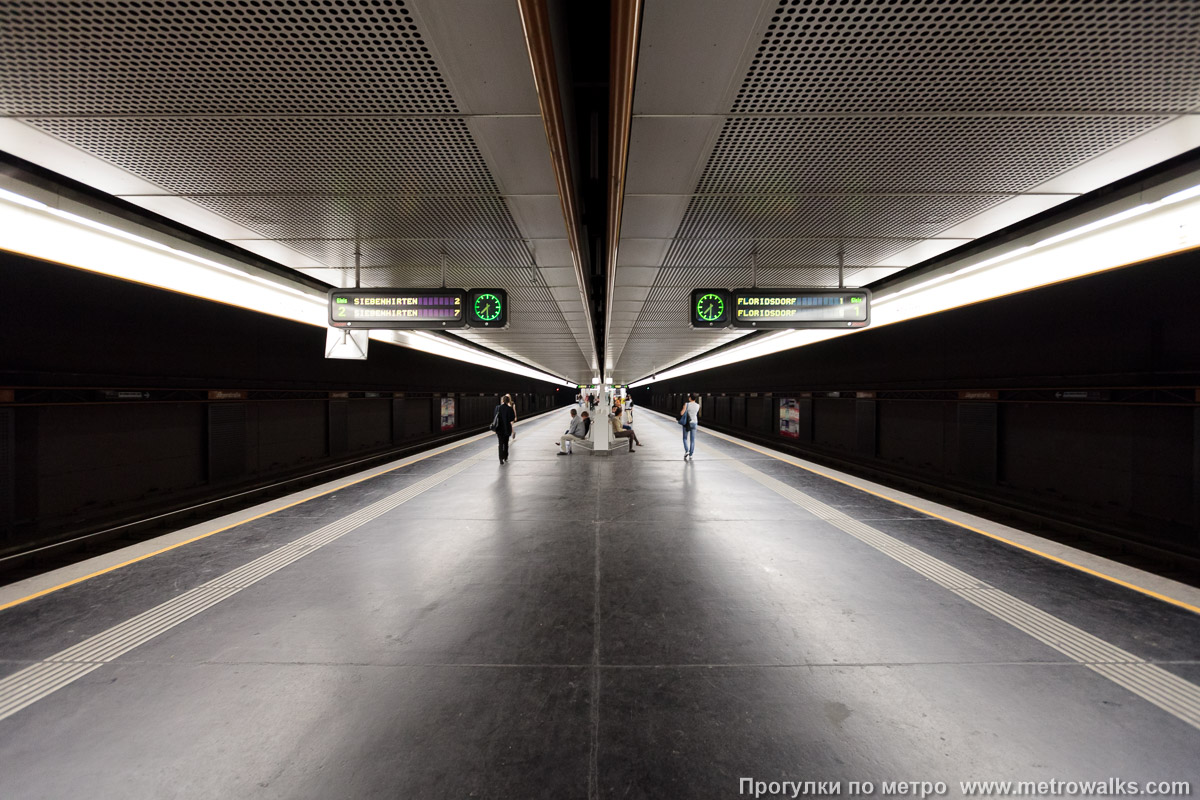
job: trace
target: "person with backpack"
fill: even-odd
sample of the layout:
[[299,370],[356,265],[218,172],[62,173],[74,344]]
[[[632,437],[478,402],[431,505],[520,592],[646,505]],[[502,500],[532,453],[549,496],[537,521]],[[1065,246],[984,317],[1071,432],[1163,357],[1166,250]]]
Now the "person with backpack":
[[502,396],[501,402],[495,409],[491,430],[496,433],[498,440],[499,459],[501,466],[507,462],[509,455],[509,439],[513,432],[513,426],[516,416],[510,395]]
[[684,461],[691,459],[694,453],[696,430],[698,426],[698,418],[700,411],[700,406],[694,395],[689,394],[686,402],[680,412],[680,423],[683,428]]

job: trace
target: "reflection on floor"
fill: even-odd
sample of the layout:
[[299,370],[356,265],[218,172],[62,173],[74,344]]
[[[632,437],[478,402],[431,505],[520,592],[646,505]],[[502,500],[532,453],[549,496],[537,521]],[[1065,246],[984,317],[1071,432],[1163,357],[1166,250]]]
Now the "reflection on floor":
[[678,426],[666,418],[638,411],[638,452],[557,457],[554,441],[567,422],[565,412],[524,425],[504,467],[496,463],[493,441],[474,443],[1,612],[0,671],[13,710],[0,723],[0,797],[714,797],[739,797],[759,782],[837,782],[848,797],[851,781],[940,781],[957,797],[965,780],[1062,781],[1082,780],[1187,781],[1200,790],[1200,616],[962,530],[700,432],[695,460],[683,462]]

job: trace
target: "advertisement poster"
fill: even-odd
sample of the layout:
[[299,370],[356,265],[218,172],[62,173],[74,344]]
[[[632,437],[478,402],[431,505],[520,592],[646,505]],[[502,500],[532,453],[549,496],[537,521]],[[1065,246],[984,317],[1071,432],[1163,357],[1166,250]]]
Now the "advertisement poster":
[[799,439],[799,411],[797,399],[792,398],[781,398],[779,405],[779,431],[780,435]]
[[452,397],[446,397],[441,399],[441,430],[444,431],[452,430],[455,426],[455,399]]

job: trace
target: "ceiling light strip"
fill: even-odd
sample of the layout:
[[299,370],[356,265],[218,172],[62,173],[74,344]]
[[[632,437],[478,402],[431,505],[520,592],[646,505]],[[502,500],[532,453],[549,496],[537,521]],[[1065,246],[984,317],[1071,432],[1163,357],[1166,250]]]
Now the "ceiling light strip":
[[[968,262],[955,271],[905,285],[897,285],[876,294],[872,305],[872,324],[869,330],[1154,259],[1200,246],[1200,183],[1152,202],[1148,202],[1007,251]],[[664,371],[630,384],[636,387],[819,342],[853,332],[834,330],[782,331]]]
[[[233,306],[321,328],[328,328],[328,302],[326,294],[254,274],[61,209],[13,191],[0,189],[0,249],[200,299]],[[441,337],[419,332],[373,331],[371,339],[560,385],[575,386],[562,378]]]

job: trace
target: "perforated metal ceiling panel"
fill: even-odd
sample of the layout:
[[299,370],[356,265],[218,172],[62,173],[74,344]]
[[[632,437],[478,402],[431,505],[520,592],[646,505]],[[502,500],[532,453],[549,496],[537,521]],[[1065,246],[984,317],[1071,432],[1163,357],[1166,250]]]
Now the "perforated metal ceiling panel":
[[481,195],[442,197],[418,195],[391,197],[336,196],[327,194],[302,196],[288,195],[211,195],[190,197],[192,201],[253,228],[269,238],[286,239],[337,239],[490,240],[508,243],[506,252],[519,255],[522,249],[520,235],[502,197]]
[[[212,212],[246,233],[238,235],[224,224],[219,235],[261,253],[266,243],[287,247],[314,276],[351,285],[356,240],[362,255],[364,285],[437,285],[444,252],[450,284],[509,289],[511,328],[501,331],[463,332],[462,336],[552,372],[582,380],[593,375],[582,305],[535,268],[534,256],[555,282],[564,279],[557,242],[566,234],[527,210],[532,198],[558,203],[518,11],[512,3],[481,4],[467,0],[89,0],[0,3],[0,112],[148,183],[151,191],[121,196],[156,210],[176,209],[164,197]],[[34,147],[31,159],[71,176],[75,164],[38,159],[44,152]],[[515,217],[509,195],[523,207]]]
[[733,111],[780,114],[850,111],[888,112],[970,110],[991,111],[1186,111],[1200,104],[1200,23],[1193,0],[908,0],[904,2],[841,2],[837,0],[779,0],[732,106]]
[[913,239],[866,238],[858,239],[847,236],[818,239],[793,238],[787,239],[755,239],[675,239],[663,263],[663,267],[721,268],[749,278],[752,264],[756,254],[760,275],[766,269],[775,267],[796,269],[835,264],[840,250],[844,250],[844,263],[850,268],[870,265],[913,244]]
[[409,8],[400,0],[257,0],[250,2],[211,0],[92,0],[36,0],[4,4],[5,47],[0,57],[0,110],[14,116],[284,113],[457,113],[458,108]]
[[321,118],[273,116],[205,118],[173,117],[108,117],[29,119],[28,123],[154,183],[173,194],[318,191],[323,192],[496,192],[496,185],[463,119],[360,118],[356,117]]
[[[463,240],[384,238],[373,237],[359,242],[363,269],[380,269],[392,272],[388,280],[401,280],[412,286],[427,286],[431,276],[440,281],[443,256],[446,264],[447,280],[454,285],[484,285],[468,282],[481,275],[520,277],[522,284],[533,277],[531,258],[523,242],[508,240]],[[355,240],[326,238],[296,239],[280,238],[282,242],[315,258],[333,268],[353,268]],[[509,284],[488,284],[503,287]]]
[[877,114],[859,117],[836,116],[728,118],[696,191],[703,194],[744,193],[795,194],[843,192],[892,193],[913,192],[1010,194],[1024,191],[1091,157],[1167,121],[1168,115],[993,116],[888,117]]
[[1002,195],[960,195],[926,196],[901,195],[813,196],[775,194],[757,195],[696,196],[690,202],[676,238],[676,244],[685,239],[774,238],[927,238],[953,224],[987,209],[1006,198]]
[[1063,181],[1104,160],[1104,183],[1200,144],[1192,126],[1163,142],[1153,157],[1114,174],[1114,157],[1200,106],[1200,17],[1192,0],[774,0],[733,4],[710,0],[661,0],[645,7],[631,150],[626,205],[639,215],[624,223],[614,328],[609,334],[608,361],[618,382],[635,380],[728,340],[731,335],[688,329],[686,303],[691,287],[749,285],[752,254],[757,253],[759,286],[835,286],[838,253],[845,252],[847,286],[865,285],[918,260],[1020,219],[1003,210],[1008,205],[1035,213],[1097,186],[1086,178]]

